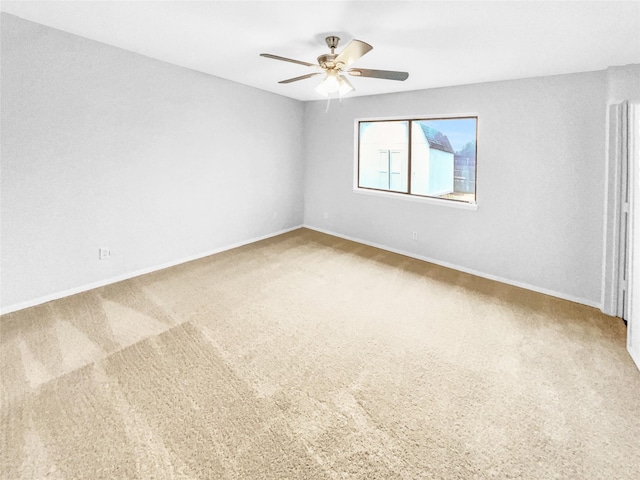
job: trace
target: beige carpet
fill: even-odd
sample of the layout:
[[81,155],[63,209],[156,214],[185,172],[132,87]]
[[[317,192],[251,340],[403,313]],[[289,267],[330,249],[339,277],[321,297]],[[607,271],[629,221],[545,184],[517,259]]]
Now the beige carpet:
[[640,479],[640,375],[625,350],[625,329],[621,321],[593,309],[476,277],[304,229],[176,267],[1,317],[2,418],[1,479],[454,479]]

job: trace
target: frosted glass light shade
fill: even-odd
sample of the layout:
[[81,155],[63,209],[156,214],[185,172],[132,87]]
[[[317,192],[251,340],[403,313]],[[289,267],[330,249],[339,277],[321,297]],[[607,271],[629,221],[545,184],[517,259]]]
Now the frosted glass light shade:
[[353,90],[352,85],[344,77],[340,75],[334,70],[328,70],[326,76],[320,84],[315,89],[316,92],[325,97],[327,97],[333,93],[337,93],[341,97]]

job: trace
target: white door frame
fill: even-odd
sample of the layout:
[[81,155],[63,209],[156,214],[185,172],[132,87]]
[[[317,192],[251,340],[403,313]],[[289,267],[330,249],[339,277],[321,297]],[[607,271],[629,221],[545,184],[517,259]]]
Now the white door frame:
[[623,104],[610,105],[607,114],[608,133],[607,138],[607,155],[604,228],[603,276],[602,287],[602,311],[606,314],[624,318],[627,322],[627,350],[640,369],[640,105]]
[[628,155],[628,137],[627,133],[628,105],[625,101],[623,104],[610,105],[607,114],[608,133],[607,138],[607,158],[605,194],[606,202],[604,216],[604,248],[601,309],[605,314],[622,317],[626,302],[621,293],[626,287],[622,280],[626,273],[624,269],[624,250],[626,246],[626,235],[620,235],[626,228],[624,221],[627,209]]
[[628,277],[627,289],[628,293],[627,336],[627,349],[640,370],[640,105],[629,105],[628,119],[629,173],[630,206],[629,211],[629,246]]

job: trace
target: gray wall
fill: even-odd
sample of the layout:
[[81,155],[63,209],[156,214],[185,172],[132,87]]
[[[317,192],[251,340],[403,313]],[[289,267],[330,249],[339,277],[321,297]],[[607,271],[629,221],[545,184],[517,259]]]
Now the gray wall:
[[[301,225],[303,217],[302,103],[175,66],[2,14],[1,84],[2,114],[0,225],[1,245],[0,306],[4,309],[197,255]],[[111,247],[112,258],[98,261],[98,247]]]
[[[601,304],[604,231],[606,103],[637,99],[639,66],[617,67],[608,71],[500,82],[358,98],[333,103],[325,114],[325,101],[302,103],[158,61],[2,14],[2,149],[0,205],[0,308],[5,311],[50,297],[194,257],[304,224],[309,226],[592,305]],[[354,118],[464,114],[479,115],[477,212],[353,193]],[[112,259],[101,261],[96,257],[100,246],[111,247]],[[411,241],[411,231],[419,232],[419,241]]]
[[[332,104],[327,114],[325,101],[305,103],[305,222],[308,226],[432,260],[592,305],[600,305],[603,236],[605,132],[607,72],[594,72],[418,91],[380,96],[354,98]],[[359,194],[353,192],[354,118],[422,115],[478,114],[478,211]],[[419,241],[411,240],[411,231],[418,231]]]
[[609,104],[616,104],[627,100],[631,103],[640,104],[640,64],[633,64],[631,65],[611,67],[607,69],[608,80],[607,99]]

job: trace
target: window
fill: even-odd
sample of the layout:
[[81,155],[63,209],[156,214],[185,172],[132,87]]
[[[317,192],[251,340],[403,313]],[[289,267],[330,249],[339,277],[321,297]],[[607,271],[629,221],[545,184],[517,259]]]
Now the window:
[[476,159],[477,117],[458,117],[454,118],[423,118],[414,119],[357,121],[357,187],[361,189],[390,192],[422,197],[436,198],[472,204],[476,204]]

